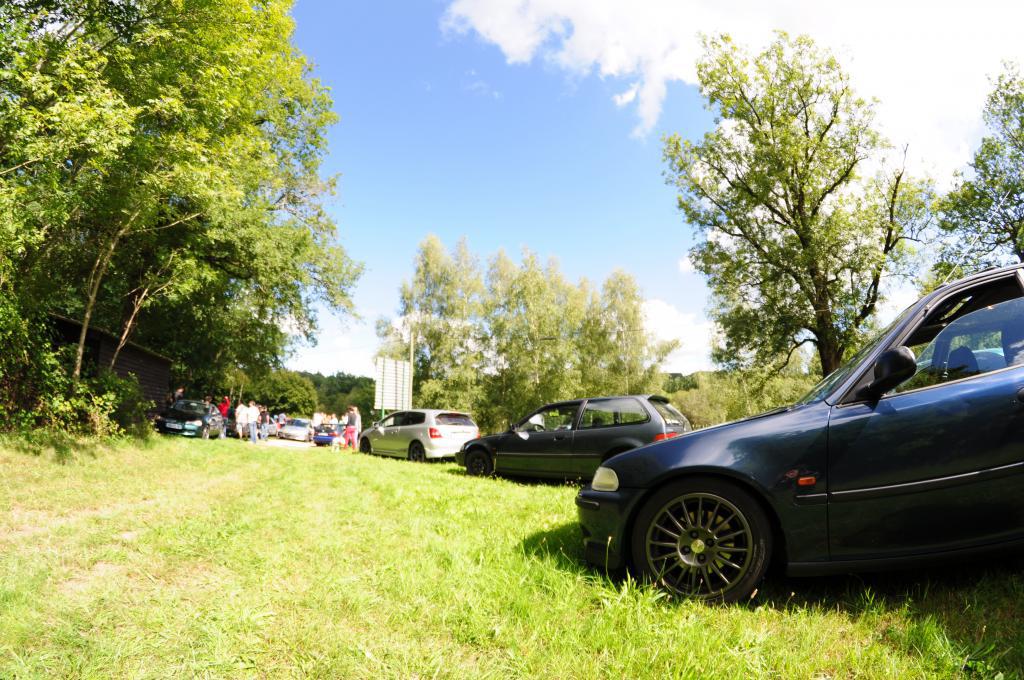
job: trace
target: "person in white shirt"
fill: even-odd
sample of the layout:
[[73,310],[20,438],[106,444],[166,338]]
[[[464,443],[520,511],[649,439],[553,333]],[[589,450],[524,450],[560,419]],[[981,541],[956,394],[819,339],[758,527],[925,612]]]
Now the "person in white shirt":
[[251,443],[256,444],[258,439],[259,415],[259,409],[251,399],[247,408],[247,421],[249,429],[249,434]]
[[235,423],[236,431],[240,440],[243,440],[248,431],[249,413],[248,407],[243,403],[240,400],[235,409]]

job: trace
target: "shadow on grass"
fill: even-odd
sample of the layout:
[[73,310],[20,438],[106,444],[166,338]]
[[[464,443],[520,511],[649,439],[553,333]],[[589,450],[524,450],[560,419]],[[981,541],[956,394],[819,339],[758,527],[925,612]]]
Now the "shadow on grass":
[[553,562],[559,568],[576,573],[586,570],[590,567],[584,559],[582,536],[579,524],[575,522],[567,522],[551,529],[536,532],[526,537],[521,543],[521,548],[525,554],[530,555]]
[[[96,458],[99,452],[109,449],[115,440],[92,437],[76,436],[60,430],[37,429],[16,434],[3,436],[0,440],[0,447],[37,457],[52,455],[54,462],[64,465],[82,457]],[[148,448],[156,441],[154,436],[132,438],[133,444],[141,448]]]
[[[749,605],[785,612],[816,611],[839,612],[852,619],[877,617],[880,641],[909,654],[923,653],[937,637],[946,637],[961,654],[964,673],[984,677],[1024,677],[1024,626],[1021,622],[1021,604],[1024,600],[1024,551],[999,553],[982,559],[911,570],[802,578],[788,577],[780,572],[770,573]],[[577,522],[569,522],[529,535],[520,543],[524,553],[552,562],[558,568],[574,574],[589,572],[621,584],[624,574],[608,573],[585,562],[580,528]]]
[[[539,478],[496,474],[485,477],[475,477],[483,482],[484,481],[499,479],[528,486],[546,486],[550,487],[565,486],[571,487],[577,489],[583,486],[583,482],[576,480],[570,480],[546,478]],[[463,477],[474,477],[468,474],[465,468],[461,466],[456,466],[446,471],[447,474]]]

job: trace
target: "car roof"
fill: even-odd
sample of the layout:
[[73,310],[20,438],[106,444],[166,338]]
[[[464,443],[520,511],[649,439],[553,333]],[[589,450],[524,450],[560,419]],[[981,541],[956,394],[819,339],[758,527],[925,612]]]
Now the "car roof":
[[[626,398],[641,399],[668,402],[668,397],[657,394],[627,394],[625,395],[606,395],[586,397],[574,399],[565,400],[566,402],[577,401],[601,400],[608,399],[621,399]],[[566,403],[564,402],[551,402],[554,403]]]
[[465,412],[453,409],[402,409],[387,415],[394,415],[394,413],[408,413],[412,412],[419,413],[423,413],[428,415],[449,414],[465,415],[468,416],[471,414]]

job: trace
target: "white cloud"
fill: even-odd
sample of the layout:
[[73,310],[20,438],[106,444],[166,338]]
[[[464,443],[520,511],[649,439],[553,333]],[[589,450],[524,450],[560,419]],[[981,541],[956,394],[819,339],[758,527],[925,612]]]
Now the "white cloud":
[[671,304],[659,299],[649,299],[642,303],[646,329],[658,340],[678,340],[681,346],[668,357],[663,367],[668,372],[690,373],[700,370],[709,370],[713,367],[710,357],[711,345],[715,330],[713,323],[696,314],[683,312]]
[[808,34],[835,51],[851,74],[860,95],[880,98],[879,121],[896,145],[910,144],[910,160],[943,180],[968,159],[981,131],[981,108],[990,86],[988,78],[999,70],[1004,59],[1024,60],[1024,44],[1018,30],[1024,21],[1024,2],[964,4],[950,0],[926,1],[865,0],[849,4],[812,0],[636,0],[452,0],[441,23],[446,31],[464,34],[472,32],[500,48],[509,63],[527,63],[538,58],[574,74],[629,79],[629,89],[613,97],[617,106],[636,104],[639,134],[647,134],[658,122],[668,82],[696,83],[695,63],[701,52],[697,33],[727,33],[755,50],[769,42],[775,29]]
[[684,274],[694,273],[695,269],[692,262],[688,256],[684,256],[679,259],[678,264],[679,271]]
[[321,314],[321,327],[316,346],[300,345],[286,363],[289,369],[320,373],[328,375],[340,372],[369,377],[374,377],[373,358],[378,346],[378,339],[370,323],[343,325],[337,318],[327,314]]
[[639,84],[634,84],[623,92],[613,96],[613,100],[616,106],[623,107],[635,101],[639,88]]

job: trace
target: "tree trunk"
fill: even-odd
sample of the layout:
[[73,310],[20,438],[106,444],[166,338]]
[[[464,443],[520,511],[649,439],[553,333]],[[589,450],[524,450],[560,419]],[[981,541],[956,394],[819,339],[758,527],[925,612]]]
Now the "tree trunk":
[[818,339],[817,346],[820,361],[822,369],[822,377],[827,376],[840,367],[842,362],[843,351],[832,338],[826,337]]
[[129,337],[134,327],[139,312],[149,293],[149,289],[147,288],[142,291],[132,296],[131,311],[123,326],[122,332],[119,338],[119,342],[113,353],[109,367],[111,371],[113,371],[120,352],[127,343]]
[[76,382],[80,379],[84,356],[84,350],[91,318],[102,282],[106,270],[120,240],[140,213],[136,211],[117,231],[106,248],[99,255],[94,263],[89,279],[89,289],[82,321],[82,328],[80,334],[72,377]]

